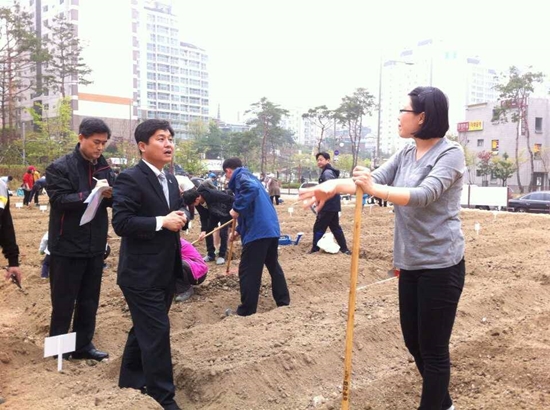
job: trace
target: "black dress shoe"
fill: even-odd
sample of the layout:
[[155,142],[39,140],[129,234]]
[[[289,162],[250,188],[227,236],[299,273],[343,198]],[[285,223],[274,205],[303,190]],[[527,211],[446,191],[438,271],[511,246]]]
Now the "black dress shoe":
[[98,350],[94,348],[93,348],[86,351],[77,352],[73,352],[71,355],[73,359],[90,359],[98,361],[101,361],[109,357],[109,355],[107,352],[103,352]]
[[340,251],[343,253],[347,255],[351,255],[353,253],[349,250],[343,250],[345,251]]

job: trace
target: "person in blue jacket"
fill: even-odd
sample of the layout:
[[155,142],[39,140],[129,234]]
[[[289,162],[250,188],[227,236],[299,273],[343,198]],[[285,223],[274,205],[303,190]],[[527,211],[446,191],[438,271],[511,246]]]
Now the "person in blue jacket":
[[[247,316],[256,313],[258,302],[263,268],[265,264],[271,277],[272,285],[272,294],[277,306],[287,306],[290,302],[290,297],[284,273],[278,261],[278,245],[280,234],[280,229],[277,214],[266,191],[261,183],[247,168],[243,167],[240,159],[235,157],[224,160],[223,167],[226,177],[229,182],[229,188],[236,196],[230,214],[238,223],[235,233],[231,236],[230,240],[235,240],[240,234],[242,243],[242,253],[239,268],[239,278],[241,298],[241,304],[237,307],[236,315]],[[225,315],[231,315],[232,311],[228,309]]]

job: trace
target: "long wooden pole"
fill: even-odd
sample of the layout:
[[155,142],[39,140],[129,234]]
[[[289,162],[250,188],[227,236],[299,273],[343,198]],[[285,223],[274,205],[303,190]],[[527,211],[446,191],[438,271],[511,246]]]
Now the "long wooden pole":
[[[223,228],[233,222],[231,220],[214,229],[205,235],[203,239],[211,235],[217,231]],[[191,243],[193,245],[200,241],[198,239]]]
[[361,223],[362,209],[362,202],[363,192],[361,188],[357,186],[356,195],[356,200],[354,220],[353,243],[351,261],[350,288],[349,292],[348,313],[346,336],[346,343],[344,369],[344,376],[342,392],[342,403],[341,410],[349,410],[352,359],[354,323],[354,319],[356,300],[356,292],[358,271]]
[[235,231],[236,225],[236,219],[233,219],[232,221],[231,232],[231,236],[232,240],[230,242],[229,252],[227,260],[226,273],[227,274],[229,273],[232,256],[233,252],[233,248],[234,240],[233,235]]

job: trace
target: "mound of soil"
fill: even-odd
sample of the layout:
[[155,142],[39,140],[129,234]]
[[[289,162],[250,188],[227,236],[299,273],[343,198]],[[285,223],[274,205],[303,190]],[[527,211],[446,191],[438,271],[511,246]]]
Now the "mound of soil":
[[[287,277],[292,300],[290,307],[275,308],[266,271],[257,314],[248,318],[224,317],[226,307],[235,308],[240,300],[236,275],[225,275],[225,267],[212,264],[208,277],[189,302],[173,305],[171,312],[172,350],[178,402],[184,409],[340,409],[350,273],[350,257],[342,254],[309,254],[314,214],[295,207],[292,215],[284,204],[278,207],[282,233],[295,237],[298,232],[305,232],[298,246],[281,246],[279,259]],[[546,264],[550,258],[550,216],[464,210],[462,215],[466,246],[467,277],[451,343],[452,367],[451,392],[457,409],[549,409],[550,405],[550,278]],[[6,400],[1,409],[160,409],[154,400],[136,391],[117,387],[120,358],[131,321],[124,299],[115,282],[120,239],[111,231],[111,253],[104,274],[94,342],[98,348],[110,352],[109,362],[65,361],[62,373],[57,371],[57,361],[43,357],[44,337],[48,334],[50,307],[49,282],[40,278],[41,257],[38,252],[39,241],[47,228],[48,214],[33,208],[17,209],[12,205],[24,276],[22,292],[9,282],[0,283],[0,395]],[[412,409],[418,406],[421,383],[413,361],[404,347],[399,327],[396,280],[383,281],[392,265],[393,214],[391,208],[369,207],[363,209],[354,341],[351,407],[363,409]],[[351,249],[354,209],[351,204],[343,208],[342,223]],[[236,245],[232,271],[237,269],[240,247]],[[199,235],[195,225],[188,236],[191,240]],[[480,231],[474,231],[475,222],[480,223]],[[198,246],[204,254],[204,243]]]

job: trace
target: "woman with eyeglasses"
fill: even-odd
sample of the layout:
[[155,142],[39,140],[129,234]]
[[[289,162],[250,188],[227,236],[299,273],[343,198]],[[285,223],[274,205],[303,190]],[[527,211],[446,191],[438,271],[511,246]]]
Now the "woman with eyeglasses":
[[405,146],[377,169],[371,172],[368,168],[356,166],[351,179],[335,179],[299,192],[305,207],[317,202],[318,209],[336,193],[354,194],[358,185],[365,193],[393,202],[395,215],[394,240],[394,266],[400,270],[399,291],[400,323],[406,347],[414,358],[423,381],[419,410],[455,410],[448,390],[450,378],[450,365],[449,342],[465,277],[464,249],[465,245],[459,214],[465,164],[464,152],[460,145],[447,139],[445,135],[449,128],[447,99],[441,90],[434,87],[417,87],[409,93],[398,119],[398,130],[400,138],[411,139],[415,142]]

